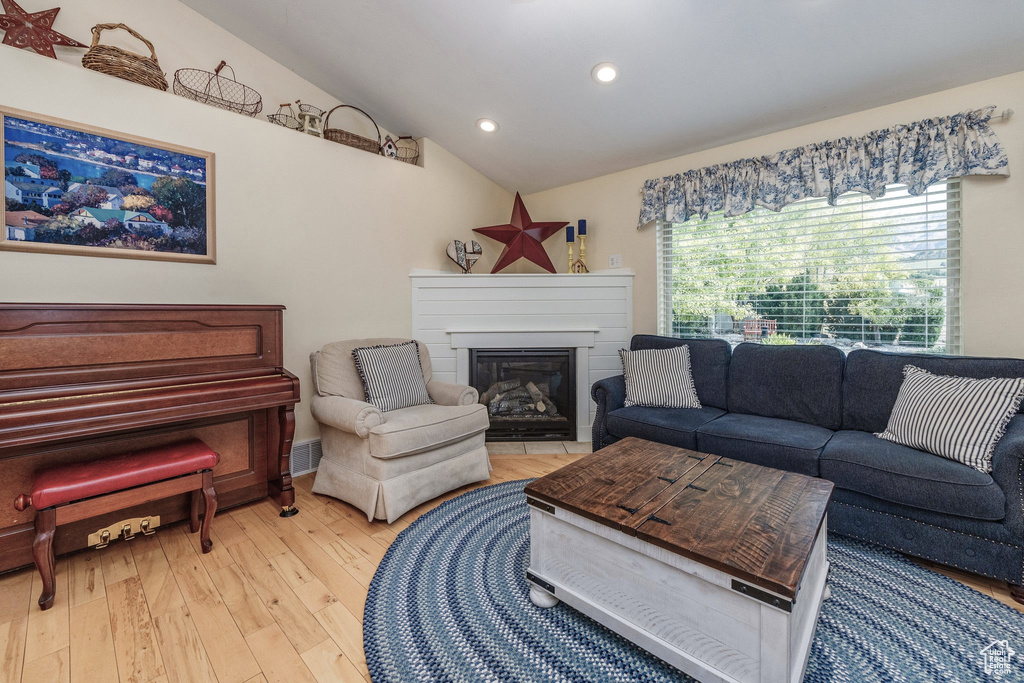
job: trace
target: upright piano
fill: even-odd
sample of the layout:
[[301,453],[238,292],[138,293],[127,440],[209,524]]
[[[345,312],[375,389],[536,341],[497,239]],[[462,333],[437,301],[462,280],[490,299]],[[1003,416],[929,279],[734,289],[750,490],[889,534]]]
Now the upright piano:
[[[221,454],[213,479],[221,509],[270,496],[288,513],[293,511],[294,495],[289,468],[295,404],[300,400],[298,379],[282,367],[282,306],[198,305],[0,304],[0,572],[32,563],[33,509],[17,512],[12,505],[16,495],[30,490],[34,471],[55,465],[83,461],[197,437]],[[57,554],[86,548],[89,533],[125,518],[160,515],[161,526],[188,518],[188,496],[183,495],[62,527],[56,541]]]

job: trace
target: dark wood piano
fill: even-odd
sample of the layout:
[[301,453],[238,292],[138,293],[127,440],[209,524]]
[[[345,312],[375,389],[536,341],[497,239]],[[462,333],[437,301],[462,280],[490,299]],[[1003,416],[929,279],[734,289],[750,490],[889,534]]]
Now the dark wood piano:
[[[77,462],[197,436],[220,454],[214,481],[221,509],[271,495],[287,515],[294,511],[289,459],[294,428],[294,405],[300,400],[298,379],[282,367],[282,306],[43,304],[0,304],[0,571],[31,564],[34,510],[16,512],[12,503],[17,494],[30,490],[33,472],[55,464]],[[159,514],[162,526],[188,518],[188,497],[184,495],[63,527],[56,541],[57,554],[86,547],[88,533],[125,518]]]

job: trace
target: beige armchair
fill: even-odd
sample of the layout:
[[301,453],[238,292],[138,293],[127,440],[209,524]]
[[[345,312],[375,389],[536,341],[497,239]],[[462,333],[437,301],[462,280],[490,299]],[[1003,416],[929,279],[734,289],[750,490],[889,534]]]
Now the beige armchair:
[[380,338],[342,341],[329,344],[310,356],[314,389],[311,412],[320,425],[323,453],[312,491],[340,499],[365,512],[369,520],[383,519],[391,523],[409,509],[463,485],[488,479],[491,469],[484,439],[489,423],[486,407],[478,403],[478,392],[470,387],[433,380],[429,352],[423,343],[417,342],[426,389],[435,403],[382,412],[365,401],[364,387],[352,356],[353,348],[400,343],[408,340]]

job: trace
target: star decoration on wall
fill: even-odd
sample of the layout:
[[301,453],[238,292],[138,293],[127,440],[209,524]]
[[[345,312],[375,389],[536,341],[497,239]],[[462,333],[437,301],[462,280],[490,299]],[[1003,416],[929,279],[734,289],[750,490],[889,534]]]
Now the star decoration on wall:
[[541,243],[568,225],[568,221],[544,222],[533,222],[518,192],[517,192],[511,218],[508,224],[477,228],[473,231],[506,244],[490,273],[496,273],[521,258],[525,258],[552,273],[556,272],[554,266]]
[[18,48],[33,50],[41,55],[57,59],[52,46],[57,45],[83,48],[88,47],[52,29],[52,25],[60,9],[59,7],[30,14],[24,10],[13,0],[0,0],[6,14],[0,14],[0,30],[6,32],[2,43]]

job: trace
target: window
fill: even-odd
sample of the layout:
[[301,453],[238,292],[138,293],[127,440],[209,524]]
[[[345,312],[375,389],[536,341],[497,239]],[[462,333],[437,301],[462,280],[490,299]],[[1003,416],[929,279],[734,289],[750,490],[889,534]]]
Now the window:
[[839,197],[836,207],[817,197],[792,204],[777,213],[762,208],[732,219],[716,213],[703,222],[698,216],[683,224],[658,224],[659,333],[679,337],[720,337],[734,344],[746,340],[772,344],[819,343],[835,345],[844,350],[863,347],[893,350],[957,353],[961,352],[959,302],[960,233],[960,181],[955,179],[931,185],[923,196],[909,196],[904,185],[890,185],[885,196],[876,200],[855,191]]

